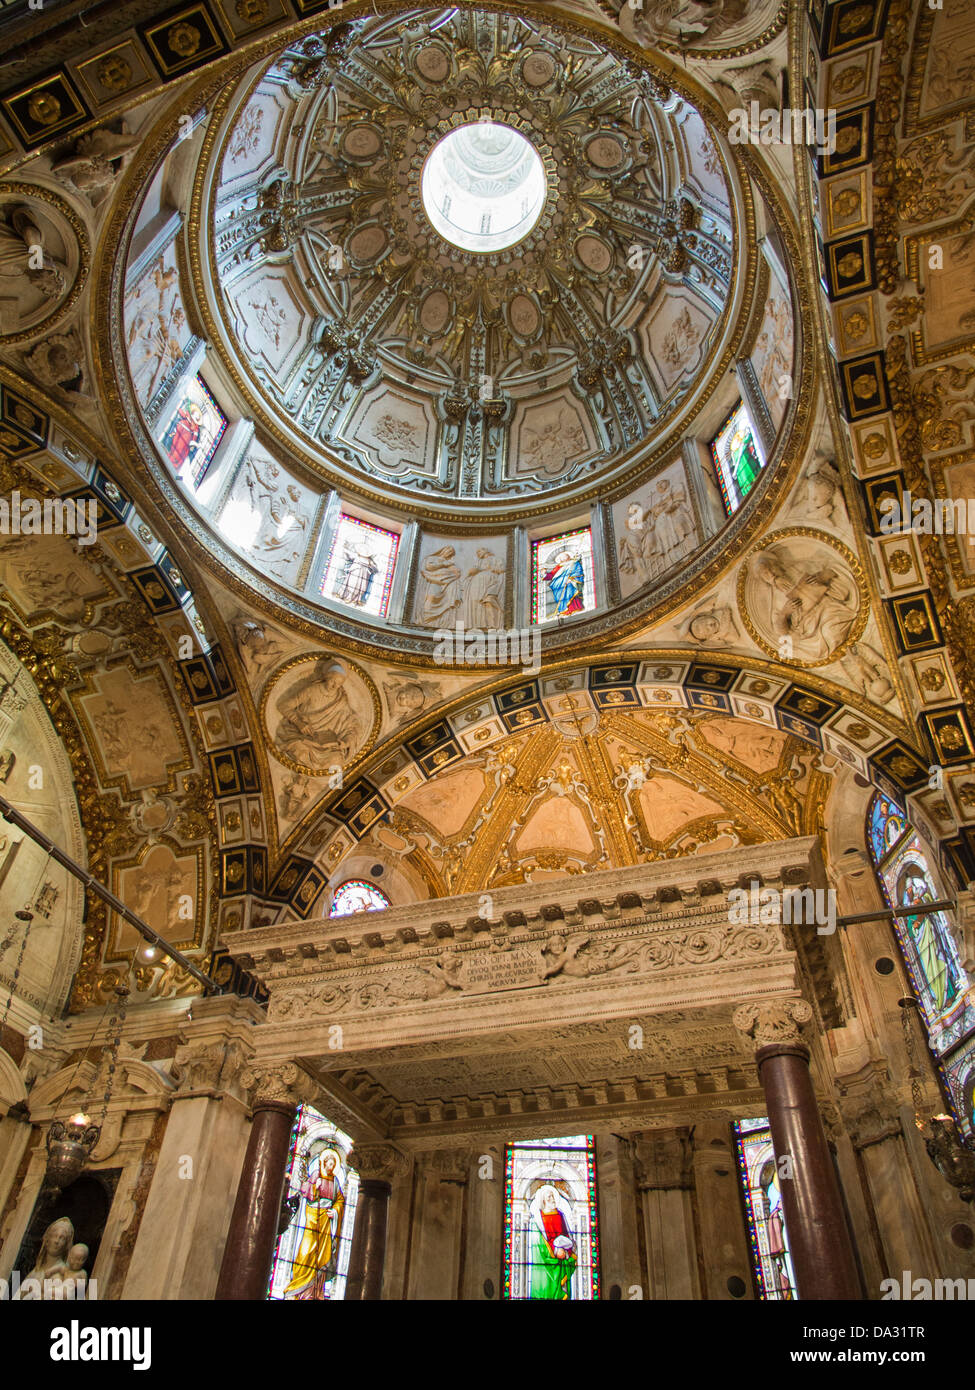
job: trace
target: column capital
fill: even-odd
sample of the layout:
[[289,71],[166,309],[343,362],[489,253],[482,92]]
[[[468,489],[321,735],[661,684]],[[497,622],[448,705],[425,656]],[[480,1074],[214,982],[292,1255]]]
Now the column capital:
[[241,1079],[244,1073],[245,1050],[237,1040],[229,1039],[224,1041],[194,1041],[181,1044],[176,1051],[172,1070],[177,1083],[175,1099],[186,1099],[194,1096],[233,1092],[239,1095]]
[[390,1183],[394,1177],[402,1176],[409,1170],[409,1158],[392,1144],[367,1144],[355,1144],[348,1156],[348,1165],[358,1173],[361,1180]]
[[266,1064],[250,1064],[240,1072],[240,1084],[248,1095],[249,1103],[253,1109],[271,1104],[297,1106],[302,1100],[310,1099],[316,1089],[310,1077],[295,1062],[278,1062]]
[[473,1157],[473,1150],[467,1145],[457,1147],[448,1147],[427,1151],[417,1155],[418,1159],[426,1169],[438,1175],[441,1181],[463,1184],[468,1180],[470,1167]]
[[687,1130],[643,1134],[631,1142],[635,1177],[639,1191],[676,1190],[693,1187],[693,1147]]
[[806,1000],[798,998],[753,1001],[739,1006],[733,1014],[733,1025],[740,1034],[752,1041],[756,1050],[777,1046],[804,1046],[800,1028],[811,1021],[813,1015],[811,1006]]

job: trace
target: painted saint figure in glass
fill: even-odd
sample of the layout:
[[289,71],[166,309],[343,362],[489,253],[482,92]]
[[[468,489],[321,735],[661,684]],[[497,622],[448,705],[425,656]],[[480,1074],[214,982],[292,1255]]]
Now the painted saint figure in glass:
[[561,619],[595,609],[595,578],[591,527],[584,527],[573,531],[538,539],[532,542],[532,593],[531,616],[532,624]]
[[333,1148],[323,1148],[310,1161],[305,1154],[301,1159],[301,1179],[299,1188],[304,1210],[299,1212],[299,1222],[303,1227],[303,1235],[292,1265],[292,1276],[282,1295],[286,1299],[321,1300],[326,1297],[325,1286],[337,1273],[338,1251],[345,1205],[345,1196],[340,1177],[340,1157]]
[[346,880],[335,891],[329,913],[330,917],[344,916],[363,911],[385,910],[391,903],[384,893],[369,882],[362,880]]
[[274,1253],[268,1296],[271,1300],[304,1301],[334,1301],[344,1298],[359,1189],[359,1177],[348,1162],[353,1140],[307,1104],[300,1105],[294,1126],[285,1195],[285,1208],[290,1214],[290,1222],[279,1238]]
[[556,615],[562,617],[584,610],[583,596],[585,584],[582,562],[577,553],[568,549],[562,549],[554,556],[543,576],[552,593]]
[[569,1137],[523,1141],[505,1146],[505,1204],[503,1296],[506,1300],[581,1301],[599,1299],[599,1226],[596,1193],[595,1146],[593,1136],[579,1135]]
[[570,1298],[571,1280],[577,1266],[577,1260],[571,1228],[571,1209],[554,1185],[546,1184],[537,1189],[530,1205],[530,1212],[535,1234],[535,1258],[532,1266],[531,1287],[531,1299],[566,1300]]
[[162,434],[161,446],[174,471],[195,488],[201,483],[211,460],[227,427],[227,419],[199,375],[187,377],[177,395],[177,404]]
[[[911,916],[903,920],[911,936],[938,1012],[948,1010],[957,1000],[960,990],[960,971],[957,967],[955,948],[947,935],[945,920],[941,912],[927,915]],[[909,906],[937,901],[928,877],[919,865],[910,862],[898,877],[896,894],[899,905]]]

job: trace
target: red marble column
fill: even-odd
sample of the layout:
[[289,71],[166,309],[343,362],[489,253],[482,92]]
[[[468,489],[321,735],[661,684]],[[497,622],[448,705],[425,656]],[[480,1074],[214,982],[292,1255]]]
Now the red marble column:
[[811,1008],[804,1000],[786,999],[746,1005],[736,1011],[734,1025],[756,1043],[755,1059],[765,1095],[774,1152],[784,1171],[780,1183],[786,1226],[800,1300],[861,1300],[862,1294],[854,1252],[833,1163],[824,1132],[809,1070],[809,1050],[801,1041],[798,1025],[811,1019]]
[[381,1298],[384,1268],[388,1211],[391,1188],[390,1182],[375,1179],[361,1179],[345,1296],[347,1300],[377,1300]]
[[349,1166],[359,1174],[360,1184],[345,1295],[346,1300],[381,1300],[383,1286],[388,1216],[392,1176],[408,1169],[408,1163],[403,1155],[389,1144],[354,1146],[349,1156]]
[[252,1124],[215,1295],[216,1300],[265,1300],[276,1241],[291,1135],[297,1106],[288,1100],[260,1099],[254,1103]]

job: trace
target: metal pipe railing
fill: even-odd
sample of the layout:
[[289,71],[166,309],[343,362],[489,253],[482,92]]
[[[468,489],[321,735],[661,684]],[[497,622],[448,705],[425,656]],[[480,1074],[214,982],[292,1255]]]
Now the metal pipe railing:
[[937,911],[955,910],[958,903],[953,898],[929,902],[924,902],[909,906],[902,906],[896,910],[882,909],[836,918],[837,927],[873,920],[893,921],[911,917],[923,917]]
[[55,844],[4,797],[0,794],[0,816],[20,829],[45,851],[47,855],[63,867],[130,924],[145,940],[175,962],[208,990],[215,993],[223,993],[222,987],[132,911],[115,895]]

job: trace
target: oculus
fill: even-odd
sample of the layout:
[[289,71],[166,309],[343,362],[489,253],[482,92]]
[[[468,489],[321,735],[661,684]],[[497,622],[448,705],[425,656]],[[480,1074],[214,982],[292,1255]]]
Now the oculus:
[[547,184],[543,162],[531,143],[513,127],[483,119],[452,130],[435,144],[425,163],[421,177],[421,197],[425,213],[436,231],[447,241],[464,250],[485,253],[505,250],[522,240],[537,223],[547,197]]

